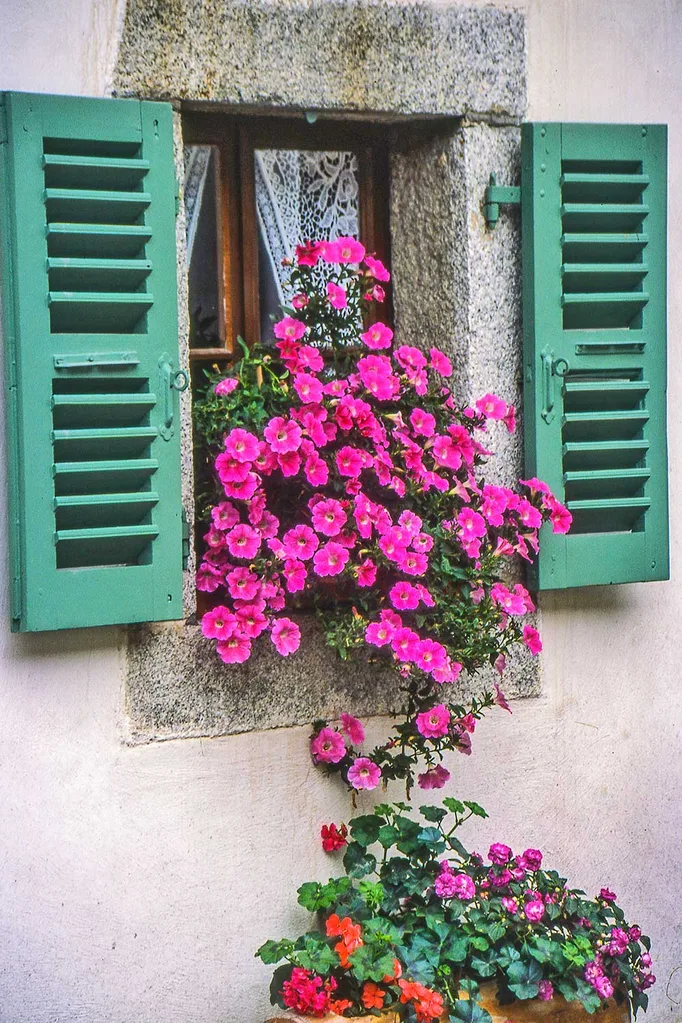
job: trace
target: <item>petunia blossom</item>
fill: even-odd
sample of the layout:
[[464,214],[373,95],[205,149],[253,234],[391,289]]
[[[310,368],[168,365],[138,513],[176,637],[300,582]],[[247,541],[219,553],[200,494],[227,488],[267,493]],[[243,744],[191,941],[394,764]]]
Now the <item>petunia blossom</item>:
[[272,626],[271,633],[271,639],[276,649],[280,655],[285,656],[295,652],[299,648],[301,636],[299,626],[287,617],[282,617],[277,619]]
[[417,729],[421,735],[427,738],[441,738],[447,734],[449,727],[451,715],[449,709],[443,704],[437,704],[428,710],[424,711],[417,715],[415,720]]
[[315,760],[327,763],[337,763],[341,761],[346,754],[346,746],[342,735],[336,730],[329,727],[323,727],[313,738],[311,742],[311,752]]
[[372,790],[376,788],[379,783],[381,776],[381,768],[370,759],[366,757],[358,757],[354,761],[348,771],[347,777],[350,785],[356,790]]

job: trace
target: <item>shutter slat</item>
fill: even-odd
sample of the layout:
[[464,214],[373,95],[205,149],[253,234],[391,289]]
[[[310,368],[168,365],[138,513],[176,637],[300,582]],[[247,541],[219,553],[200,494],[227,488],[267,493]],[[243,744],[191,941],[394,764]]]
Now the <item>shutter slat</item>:
[[5,207],[3,266],[10,264],[11,308],[17,311],[8,333],[12,350],[7,365],[16,367],[16,409],[10,423],[14,583],[12,593],[13,628],[25,631],[167,619],[181,617],[182,524],[180,498],[178,399],[167,387],[178,367],[175,238],[175,182],[172,141],[172,111],[166,104],[4,94],[8,135],[2,185],[10,200]]
[[[522,222],[523,232],[526,473],[544,478],[573,514],[573,527],[566,536],[544,531],[533,582],[537,589],[668,578],[667,480],[665,423],[666,347],[666,128],[659,126],[542,124],[522,127]],[[553,368],[548,385],[545,369],[549,358]]]

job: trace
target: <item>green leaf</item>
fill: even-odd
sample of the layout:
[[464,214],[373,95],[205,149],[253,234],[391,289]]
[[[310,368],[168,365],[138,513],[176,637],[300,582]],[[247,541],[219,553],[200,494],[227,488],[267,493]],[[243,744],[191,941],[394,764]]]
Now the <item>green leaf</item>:
[[443,799],[443,804],[452,814],[460,815],[464,813],[465,809],[465,804],[451,797],[447,797]]
[[538,984],[543,976],[543,971],[537,962],[531,959],[526,961],[518,961],[511,964],[506,971],[509,989],[520,999],[528,999],[536,997],[538,993]]
[[397,828],[390,825],[384,825],[379,828],[378,835],[378,840],[382,847],[386,849],[390,848],[396,844],[400,834]]
[[469,942],[466,937],[457,937],[444,944],[442,951],[443,958],[450,962],[457,963],[462,962],[466,959],[468,950]]
[[486,818],[489,816],[485,810],[485,809],[475,802],[469,801],[464,801],[464,805],[477,817]]
[[419,808],[421,815],[428,821],[434,823],[438,823],[444,819],[447,815],[447,811],[437,806],[422,806]]
[[494,943],[500,940],[506,933],[507,929],[503,923],[496,921],[487,927],[486,933],[490,940]]
[[350,823],[350,831],[354,840],[365,848],[378,840],[379,833],[381,826],[381,821],[377,816],[371,815],[364,815],[354,818]]
[[472,947],[480,951],[487,951],[490,947],[489,943],[487,939],[481,936],[475,936],[470,939],[470,943]]
[[496,953],[498,965],[504,970],[507,971],[510,965],[520,959],[520,954],[516,948],[511,945],[504,945]]
[[353,878],[361,878],[374,871],[376,867],[376,859],[372,854],[368,853],[363,845],[353,841],[347,847],[343,860],[344,867],[348,875]]
[[285,981],[289,979],[292,969],[291,964],[284,964],[275,970],[272,977],[269,989],[271,1004],[280,1006],[282,1008],[286,1007],[282,997],[282,987]]
[[493,976],[497,972],[497,968],[496,964],[481,958],[472,956],[470,960],[471,966],[481,977],[486,978]]
[[276,941],[271,939],[267,941],[256,951],[255,955],[261,959],[264,964],[271,965],[276,963],[290,955],[293,951],[294,947],[294,943],[287,939]]
[[492,1023],[492,1016],[484,1009],[472,998],[469,999],[458,999],[453,1004],[449,1016],[449,1020],[453,1023]]

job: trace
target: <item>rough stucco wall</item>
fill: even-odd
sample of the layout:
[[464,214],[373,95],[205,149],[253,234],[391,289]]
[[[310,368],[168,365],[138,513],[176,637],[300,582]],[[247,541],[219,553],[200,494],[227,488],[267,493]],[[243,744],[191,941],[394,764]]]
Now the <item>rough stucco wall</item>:
[[[303,729],[127,748],[121,745],[121,670],[115,629],[15,638],[0,629],[0,764],[4,785],[0,805],[2,900],[0,910],[0,1018],[9,1023],[153,1023],[238,1023],[266,1018],[268,970],[252,960],[252,949],[267,937],[296,932],[308,922],[294,905],[293,893],[302,880],[335,872],[313,838],[321,821],[348,819],[349,799],[309,766]],[[653,937],[660,985],[653,989],[651,1023],[682,1020],[679,972],[667,981],[680,962],[679,797],[682,780],[677,642],[682,601],[673,582],[543,597],[545,682],[540,699],[515,703],[512,718],[499,711],[480,727],[473,757],[453,759],[451,793],[480,800],[492,815],[465,838],[481,849],[492,839],[544,847],[548,860],[592,892],[607,882]],[[680,102],[680,4],[645,0],[536,1],[529,10],[530,97],[533,116],[677,121]],[[2,37],[3,86],[91,91],[62,7],[51,7],[49,17],[34,3],[29,32]],[[679,337],[682,317],[680,198],[670,193],[670,337]],[[679,506],[682,370],[674,344],[671,348],[671,504]],[[671,131],[671,180],[679,180],[682,167],[679,132]],[[59,32],[61,77],[39,56],[48,52]],[[673,516],[673,574],[679,569],[682,524]],[[4,591],[0,622],[9,621]],[[385,725],[375,721],[372,739]]]

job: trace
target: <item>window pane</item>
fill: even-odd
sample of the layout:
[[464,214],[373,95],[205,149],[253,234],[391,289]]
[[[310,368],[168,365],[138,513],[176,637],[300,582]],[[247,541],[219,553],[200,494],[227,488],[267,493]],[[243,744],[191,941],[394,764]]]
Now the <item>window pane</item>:
[[224,344],[221,338],[218,242],[218,200],[217,196],[218,162],[217,147],[191,144],[184,149],[185,172],[184,190],[187,221],[186,227],[190,322],[190,343],[192,347],[215,347]]
[[259,237],[259,289],[261,337],[266,338],[272,335],[272,318],[279,318],[279,305],[290,301],[291,294],[286,285],[288,269],[282,266],[282,259],[293,255],[295,245],[307,239],[316,240],[359,235],[359,192],[357,156],[351,152],[319,151],[283,149],[261,149],[255,151],[255,187]]

